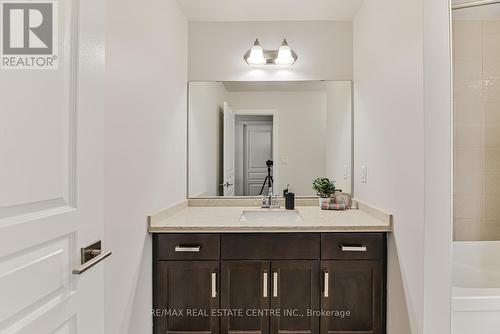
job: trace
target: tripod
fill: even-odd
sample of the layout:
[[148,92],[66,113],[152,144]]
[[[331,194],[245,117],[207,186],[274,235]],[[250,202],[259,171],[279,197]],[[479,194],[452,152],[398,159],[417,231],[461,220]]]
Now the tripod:
[[267,182],[268,188],[269,189],[271,189],[273,185],[274,180],[273,182],[272,171],[273,161],[269,160],[266,162],[267,168],[267,175],[260,190],[259,195],[263,195],[262,194]]

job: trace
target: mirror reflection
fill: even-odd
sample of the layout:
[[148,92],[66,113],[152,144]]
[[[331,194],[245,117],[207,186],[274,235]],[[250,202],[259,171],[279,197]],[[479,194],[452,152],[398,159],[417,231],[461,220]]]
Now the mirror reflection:
[[298,196],[317,196],[312,182],[319,177],[327,177],[334,181],[336,189],[352,194],[352,124],[351,81],[295,81],[288,82],[189,82],[188,129],[188,187],[189,197],[221,196],[249,196],[268,195],[271,186],[274,193],[280,195],[287,186]]

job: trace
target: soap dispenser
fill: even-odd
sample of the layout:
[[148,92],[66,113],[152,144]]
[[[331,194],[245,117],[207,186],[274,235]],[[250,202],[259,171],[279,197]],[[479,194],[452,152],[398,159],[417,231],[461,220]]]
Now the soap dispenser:
[[294,193],[290,191],[290,187],[289,184],[287,184],[287,188],[283,191],[285,202],[285,209],[288,210],[294,210],[295,206],[295,197]]
[[289,190],[290,185],[288,184],[286,184],[286,187],[283,191],[283,196],[285,199],[287,192],[288,194]]

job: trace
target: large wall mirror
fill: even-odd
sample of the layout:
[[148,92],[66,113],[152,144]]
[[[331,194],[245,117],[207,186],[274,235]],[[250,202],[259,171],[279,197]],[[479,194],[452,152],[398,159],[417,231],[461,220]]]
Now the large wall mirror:
[[189,82],[188,124],[188,193],[190,198],[213,196],[257,196],[268,193],[271,183],[275,194],[281,194],[288,184],[296,196],[317,196],[311,185],[316,177],[327,177],[334,181],[336,188],[348,193],[353,193],[352,184],[352,81],[294,81],[290,82]]

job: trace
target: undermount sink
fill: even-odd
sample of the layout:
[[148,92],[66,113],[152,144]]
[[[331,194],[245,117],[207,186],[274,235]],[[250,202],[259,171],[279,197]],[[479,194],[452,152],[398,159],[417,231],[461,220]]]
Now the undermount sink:
[[259,210],[243,210],[243,211],[240,217],[240,222],[301,222],[302,218],[297,210],[280,210],[264,209]]

